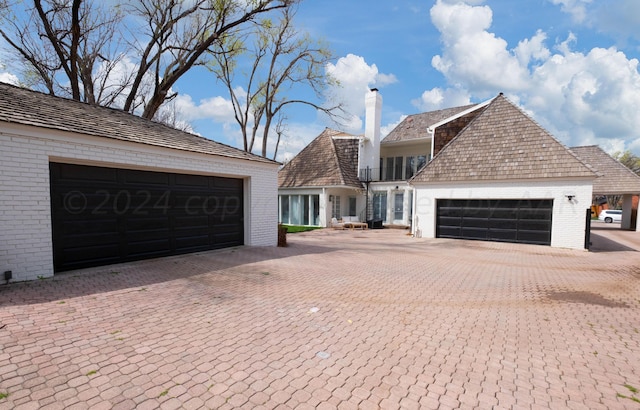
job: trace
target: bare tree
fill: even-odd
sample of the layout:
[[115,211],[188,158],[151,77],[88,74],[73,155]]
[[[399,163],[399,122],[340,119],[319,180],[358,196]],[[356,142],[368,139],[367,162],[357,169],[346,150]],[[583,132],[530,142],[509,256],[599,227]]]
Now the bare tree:
[[[192,66],[206,63],[205,52],[226,35],[240,29],[261,14],[287,7],[299,0],[149,0],[131,0],[110,9],[107,2],[95,2],[91,0],[33,0],[33,7],[27,10],[27,18],[16,18],[17,13],[10,13],[0,21],[0,34],[30,70],[31,77],[51,94],[69,96],[74,99],[97,104],[112,105],[121,104],[126,111],[132,112],[140,110],[143,117],[152,119],[163,103],[176,95],[171,93],[172,87]],[[126,57],[136,62],[132,71],[113,80],[119,62]],[[119,32],[128,32],[134,40],[127,43],[120,42]],[[23,2],[14,2],[7,6],[14,11],[21,10]],[[126,19],[131,26],[123,25]]]
[[6,3],[6,13],[0,16],[0,34],[15,52],[16,58],[24,67],[22,75],[23,83],[34,88],[44,88],[49,94],[68,96],[74,99],[94,104],[106,104],[110,99],[101,89],[96,97],[94,77],[100,64],[118,61],[108,46],[118,41],[117,28],[122,16],[118,9],[107,9],[102,6],[96,6],[92,1],[72,0],[66,2],[34,0],[32,8],[27,8],[25,16],[19,18],[15,12],[22,6],[22,2]]
[[[252,152],[258,137],[261,133],[260,155],[267,158],[268,138],[274,124],[278,137],[275,143],[274,158],[277,153],[279,143],[285,131],[285,116],[283,112],[286,107],[295,104],[303,104],[325,113],[332,117],[339,115],[343,111],[340,105],[324,107],[307,99],[295,98],[289,95],[293,88],[304,85],[313,91],[317,99],[322,99],[322,91],[334,80],[323,70],[332,57],[331,52],[321,44],[312,40],[309,35],[302,33],[293,26],[293,19],[296,10],[294,6],[281,10],[280,19],[275,22],[270,19],[266,19],[257,24],[254,31],[243,36],[227,39],[222,48],[212,49],[212,54],[218,63],[211,68],[227,88],[233,105],[236,120],[242,132],[245,151]],[[248,72],[239,69],[240,61],[250,61]]]

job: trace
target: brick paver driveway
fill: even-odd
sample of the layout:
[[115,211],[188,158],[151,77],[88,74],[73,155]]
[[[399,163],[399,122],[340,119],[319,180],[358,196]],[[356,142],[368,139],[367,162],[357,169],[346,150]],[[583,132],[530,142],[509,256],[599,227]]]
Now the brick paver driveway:
[[601,252],[559,250],[546,247],[461,241],[415,239],[398,230],[343,231],[323,230],[289,236],[289,248],[241,248],[65,273],[48,280],[0,287],[0,408],[377,408],[640,408],[640,304],[640,252],[639,233],[594,230],[594,247]]

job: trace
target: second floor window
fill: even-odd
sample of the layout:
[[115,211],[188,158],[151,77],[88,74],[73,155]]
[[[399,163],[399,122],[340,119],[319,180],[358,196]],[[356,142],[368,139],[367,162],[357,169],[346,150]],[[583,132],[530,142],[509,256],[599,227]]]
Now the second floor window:
[[418,155],[416,156],[410,156],[404,157],[400,156],[381,158],[381,165],[382,171],[381,176],[381,180],[385,181],[404,180],[408,180],[427,163],[427,155]]

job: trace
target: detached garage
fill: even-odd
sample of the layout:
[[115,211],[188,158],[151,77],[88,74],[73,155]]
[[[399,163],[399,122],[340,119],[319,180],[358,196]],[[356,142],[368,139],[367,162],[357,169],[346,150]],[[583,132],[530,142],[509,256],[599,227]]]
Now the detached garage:
[[584,248],[587,210],[590,208],[593,182],[597,175],[594,170],[513,104],[501,94],[421,170],[410,182],[415,187],[413,232],[418,237],[467,239],[544,245],[578,249]]
[[2,242],[0,246],[0,271],[12,271],[14,280],[28,280],[52,276],[54,272],[241,245],[260,246],[275,246],[277,242],[277,175],[278,163],[195,135],[183,132],[116,110],[92,106],[7,85],[0,83],[0,143],[2,147],[0,213]]

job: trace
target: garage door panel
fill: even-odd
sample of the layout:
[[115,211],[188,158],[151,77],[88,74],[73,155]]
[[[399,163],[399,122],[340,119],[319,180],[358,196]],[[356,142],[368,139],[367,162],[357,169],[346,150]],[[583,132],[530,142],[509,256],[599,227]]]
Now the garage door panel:
[[90,181],[93,183],[99,183],[104,182],[113,183],[117,181],[117,170],[113,168],[95,167],[88,167],[80,165],[66,164],[58,164],[59,165],[55,176],[60,180],[64,180],[68,182],[77,181]]
[[144,185],[150,185],[165,186],[169,185],[170,181],[170,174],[166,173],[156,172],[152,172],[137,170],[130,170],[122,175],[122,182],[125,184],[137,186]]
[[97,245],[86,245],[80,248],[67,248],[62,251],[62,255],[64,259],[70,267],[77,267],[84,266],[84,260],[88,258],[92,260],[100,261],[100,263],[114,263],[118,261],[119,257],[120,249],[118,244],[101,244]]
[[[209,177],[205,176],[194,175],[178,174],[174,174],[175,180],[175,184],[177,188],[194,187],[209,188]],[[196,191],[201,193],[201,190]]]
[[464,225],[465,227],[474,228],[481,228],[485,229],[489,228],[489,224],[490,222],[488,218],[484,217],[480,218],[476,217],[466,217],[468,218],[464,218],[465,223]]
[[487,238],[488,240],[504,242],[517,242],[517,231],[509,229],[491,229],[488,234]]
[[498,229],[516,230],[518,226],[518,221],[513,219],[495,218],[491,218],[489,221],[488,226],[491,230]]
[[547,199],[488,199],[484,200],[474,199],[437,199],[437,214],[436,237],[444,237],[466,239],[489,240],[550,245],[551,235],[553,200]]
[[[51,200],[54,243],[54,265],[57,271],[163,256],[244,244],[243,189],[244,185],[241,179],[85,166],[51,163]],[[209,198],[214,198],[211,204],[206,203]]]
[[551,229],[551,224],[545,221],[527,220],[520,220],[518,223],[518,229],[526,231],[547,231]]
[[465,227],[461,229],[462,235],[463,236],[470,239],[486,239],[488,233],[487,229],[482,228],[478,228],[466,227],[465,225]]
[[438,233],[437,237],[450,238],[456,238],[461,236],[462,235],[461,230],[461,228],[456,226],[444,226],[440,225],[442,226],[438,226]]

